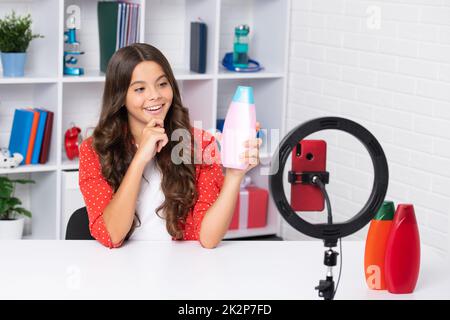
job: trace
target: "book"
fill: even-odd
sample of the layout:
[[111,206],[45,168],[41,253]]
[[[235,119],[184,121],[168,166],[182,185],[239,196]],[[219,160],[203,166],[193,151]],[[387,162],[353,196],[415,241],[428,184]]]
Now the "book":
[[140,42],[139,38],[140,34],[140,18],[141,20],[140,13],[139,4],[136,4],[136,12],[137,10],[136,19],[136,32],[135,37],[136,35],[136,41],[134,42]]
[[128,26],[127,41],[127,45],[130,45],[134,43],[133,39],[134,27],[135,23],[134,12],[134,5],[132,4],[127,4],[128,10]]
[[98,2],[97,10],[98,20],[100,55],[100,69],[102,72],[106,72],[108,62],[115,51],[123,47],[131,44],[137,42],[138,38],[140,8],[139,4],[134,4],[122,2],[116,2]]
[[125,46],[125,23],[126,19],[125,12],[126,10],[125,3],[121,3],[120,5],[120,9],[121,21],[120,20],[121,35],[119,47],[121,48]]
[[131,37],[130,44],[132,44],[136,42],[136,36],[135,38],[136,28],[136,23],[135,23],[137,18],[136,15],[136,5],[132,4],[131,5],[132,18],[131,21],[132,21],[131,28]]
[[116,26],[117,24],[116,39],[116,51],[120,48],[121,34],[121,11],[122,5],[120,2],[118,5],[117,21]]
[[130,4],[129,7],[130,12],[129,17],[130,17],[129,22],[129,34],[128,45],[129,45],[135,42],[133,41],[134,23],[134,8],[132,4]]
[[125,19],[124,28],[124,46],[126,46],[128,45],[129,29],[129,6],[128,4],[124,4],[125,9],[124,10]]
[[191,22],[190,29],[190,70],[194,72],[201,73],[205,73],[206,71],[207,32],[207,27],[205,23],[201,22]]
[[36,109],[40,114],[39,122],[37,130],[36,139],[33,151],[31,162],[31,164],[39,164],[39,157],[42,145],[43,138],[44,134],[45,126],[47,118],[47,112],[44,110],[36,108]]
[[26,158],[31,130],[33,122],[34,117],[34,113],[28,110],[20,109],[16,109],[14,115],[12,128],[8,148],[11,154],[20,153],[23,157],[23,161],[19,164],[24,164]]
[[39,159],[39,163],[42,164],[46,163],[48,161],[48,157],[50,146],[52,130],[54,114],[52,111],[45,110],[47,113],[47,119],[45,125],[42,144]]
[[32,125],[29,138],[29,142],[25,161],[25,164],[31,164],[31,161],[33,150],[35,143],[36,135],[39,122],[40,114],[38,111],[34,110],[31,108],[27,109],[32,112],[34,113]]
[[108,62],[116,50],[117,32],[118,28],[117,26],[118,22],[119,2],[98,2],[97,7],[98,20],[98,24],[100,51],[100,69],[102,72],[106,72]]

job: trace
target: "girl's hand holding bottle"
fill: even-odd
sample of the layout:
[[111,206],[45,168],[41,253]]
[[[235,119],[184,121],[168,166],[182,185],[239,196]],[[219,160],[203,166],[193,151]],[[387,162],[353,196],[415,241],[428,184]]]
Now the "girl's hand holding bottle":
[[[231,168],[226,168],[226,174],[232,176],[240,178],[244,178],[245,174],[255,167],[260,163],[259,154],[259,148],[262,143],[262,138],[256,138],[245,141],[245,145],[246,149],[245,152],[240,155],[240,158],[242,162],[248,165],[244,170],[237,169]],[[256,132],[258,132],[261,127],[259,122],[256,122]],[[219,133],[218,138],[220,142],[220,135]]]

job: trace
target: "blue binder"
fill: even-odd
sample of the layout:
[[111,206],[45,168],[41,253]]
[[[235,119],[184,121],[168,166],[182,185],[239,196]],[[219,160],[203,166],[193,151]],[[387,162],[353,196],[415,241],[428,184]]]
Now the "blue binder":
[[34,116],[34,114],[32,111],[21,109],[16,109],[14,115],[13,123],[10,138],[9,145],[9,149],[11,154],[16,153],[20,153],[23,157],[23,161],[19,164],[24,164],[27,153],[30,135]]

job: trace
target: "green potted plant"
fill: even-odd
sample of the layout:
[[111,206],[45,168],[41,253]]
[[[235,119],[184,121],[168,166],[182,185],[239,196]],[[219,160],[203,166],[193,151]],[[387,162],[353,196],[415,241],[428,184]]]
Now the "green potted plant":
[[24,76],[24,72],[26,57],[26,51],[31,41],[36,38],[43,38],[42,35],[32,33],[31,28],[32,19],[30,14],[23,16],[17,16],[13,10],[11,15],[6,15],[4,19],[0,19],[0,47],[3,70],[3,75],[6,77],[20,77]]
[[0,239],[20,239],[22,238],[24,223],[24,216],[31,218],[31,212],[19,206],[23,203],[19,199],[14,196],[15,187],[16,183],[25,184],[35,182],[32,180],[28,180],[20,179],[12,180],[7,177],[0,176]]

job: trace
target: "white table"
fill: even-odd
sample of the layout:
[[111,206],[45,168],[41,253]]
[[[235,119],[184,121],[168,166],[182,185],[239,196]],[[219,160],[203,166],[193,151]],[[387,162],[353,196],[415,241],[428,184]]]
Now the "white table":
[[[319,299],[314,287],[325,277],[326,269],[323,263],[324,248],[321,241],[223,241],[217,248],[210,250],[202,248],[196,241],[175,242],[135,241],[129,242],[120,249],[108,249],[94,241],[65,241],[23,240],[19,241],[0,241],[0,299],[211,299]],[[336,299],[450,299],[449,261],[428,247],[422,247],[421,272],[415,292],[409,295],[396,295],[367,289],[364,278],[363,267],[364,242],[343,241],[343,273]],[[334,270],[335,281],[338,274],[338,265]]]

